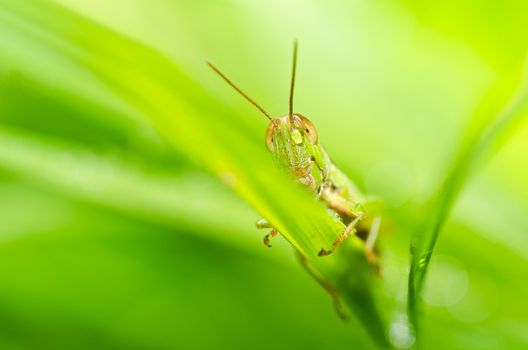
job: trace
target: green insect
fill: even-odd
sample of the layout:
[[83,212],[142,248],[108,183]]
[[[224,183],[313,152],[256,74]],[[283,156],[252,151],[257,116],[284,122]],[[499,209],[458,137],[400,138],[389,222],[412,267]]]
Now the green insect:
[[[208,62],[206,63],[241,95],[263,113],[270,121],[266,135],[266,146],[272,152],[276,165],[291,174],[294,179],[311,190],[316,198],[321,201],[340,218],[346,227],[331,246],[330,250],[321,249],[317,255],[325,256],[333,253],[346,238],[355,233],[364,243],[365,254],[368,261],[374,264],[376,260],[375,244],[380,224],[380,217],[367,213],[365,209],[369,206],[364,197],[348,177],[338,168],[333,164],[328,155],[319,142],[316,128],[305,116],[293,112],[293,97],[297,60],[297,42],[294,42],[293,65],[289,101],[289,114],[274,119],[258,104],[243,92],[215,66]],[[262,219],[257,222],[257,228],[267,228],[272,230],[264,238],[264,243],[270,247],[270,237],[274,237],[279,233],[266,219]]]

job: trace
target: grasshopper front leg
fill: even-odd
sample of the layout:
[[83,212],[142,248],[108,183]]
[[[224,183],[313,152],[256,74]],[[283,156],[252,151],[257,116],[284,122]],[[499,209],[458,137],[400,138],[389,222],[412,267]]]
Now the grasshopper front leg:
[[331,248],[330,250],[326,250],[323,248],[319,251],[318,256],[324,256],[332,254],[336,249],[351,233],[355,233],[357,230],[356,228],[359,222],[363,219],[364,215],[365,214],[358,214],[358,215],[352,222],[347,225],[345,229],[338,237],[333,243]]
[[279,232],[265,219],[261,219],[256,222],[256,227],[259,229],[267,228],[271,228],[270,232],[264,236],[263,240],[264,244],[268,247],[271,247],[270,241],[270,237],[275,237],[277,236]]
[[328,206],[342,217],[351,218],[351,220],[343,231],[333,243],[330,250],[321,249],[318,254],[320,256],[324,256],[332,254],[341,243],[351,234],[355,234],[357,230],[357,227],[365,215],[362,206],[355,204],[351,201],[344,198],[338,193],[328,188],[322,190],[320,198],[325,201]]
[[381,224],[381,216],[377,215],[379,216],[375,216],[370,225],[370,229],[367,238],[365,242],[365,251],[366,257],[369,263],[374,266],[377,266],[378,257],[375,251],[375,246],[379,232]]

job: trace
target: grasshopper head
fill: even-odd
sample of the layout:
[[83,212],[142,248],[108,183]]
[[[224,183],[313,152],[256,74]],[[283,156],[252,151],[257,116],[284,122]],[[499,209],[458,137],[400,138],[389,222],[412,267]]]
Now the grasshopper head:
[[273,154],[277,164],[290,169],[297,177],[302,176],[306,177],[310,167],[306,165],[310,160],[314,160],[321,156],[321,151],[317,144],[318,141],[317,132],[313,124],[305,117],[297,113],[293,113],[293,100],[295,80],[297,56],[297,42],[295,40],[293,54],[293,67],[290,87],[289,104],[289,111],[288,115],[274,119],[258,104],[246,94],[216,67],[207,61],[207,63],[215,72],[238,92],[244,98],[262,112],[267,119],[271,122],[267,130],[266,139],[266,143],[268,148]]
[[299,114],[295,113],[291,116],[287,115],[273,120],[268,127],[266,137],[266,144],[268,148],[273,154],[278,165],[292,169],[301,166],[311,159],[314,155],[314,148],[317,144],[318,140],[317,131],[313,124],[305,117]]

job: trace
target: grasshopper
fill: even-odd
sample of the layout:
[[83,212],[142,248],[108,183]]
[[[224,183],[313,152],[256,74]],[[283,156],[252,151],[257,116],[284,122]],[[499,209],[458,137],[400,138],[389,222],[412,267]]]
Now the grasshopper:
[[[224,80],[248,101],[258,109],[270,122],[266,132],[266,147],[272,152],[275,163],[279,167],[290,173],[294,179],[311,190],[315,197],[322,202],[339,217],[345,226],[344,230],[333,243],[329,250],[322,247],[317,255],[322,256],[331,255],[348,236],[355,234],[364,242],[364,248],[367,260],[373,264],[376,262],[375,244],[380,224],[380,216],[368,217],[365,208],[367,203],[363,196],[349,178],[337,167],[333,164],[325,150],[319,143],[317,130],[311,121],[303,115],[293,112],[293,99],[297,61],[297,42],[295,41],[293,51],[293,63],[289,99],[289,114],[273,119],[263,108],[247,95],[216,67],[208,61],[207,64]],[[257,227],[270,229],[269,233],[264,236],[264,243],[270,247],[270,237],[275,237],[279,233],[266,219],[262,219],[257,222]]]

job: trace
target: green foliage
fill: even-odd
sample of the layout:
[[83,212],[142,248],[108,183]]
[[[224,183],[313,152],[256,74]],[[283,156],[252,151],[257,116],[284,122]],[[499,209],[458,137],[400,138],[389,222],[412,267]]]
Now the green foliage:
[[[526,45],[523,34],[526,6],[520,1],[506,1],[501,11],[487,2],[360,2],[332,1],[327,3],[222,1],[200,2],[74,0],[21,2],[0,0],[0,267],[0,345],[6,348],[328,348],[412,346],[405,316],[410,239],[415,232],[409,295],[412,321],[419,322],[419,344],[425,348],[523,348],[526,344],[526,282],[528,239],[524,237],[528,166],[520,160],[528,150],[524,91],[517,95]],[[308,115],[319,130],[320,140],[335,161],[368,195],[381,197],[386,205],[381,243],[382,277],[373,275],[352,239],[333,256],[316,258],[321,247],[328,246],[343,229],[310,195],[275,168],[262,140],[267,121],[224,85],[203,63],[206,59],[214,62],[274,116],[286,112],[292,38],[301,39],[295,111]],[[316,269],[338,287],[353,316],[349,325],[339,322],[328,296],[294,261],[291,245],[308,255]],[[254,223],[261,215],[271,220],[287,240],[276,239],[271,250],[264,247]],[[450,167],[441,166],[456,152]],[[497,158],[482,166],[493,152]]]

